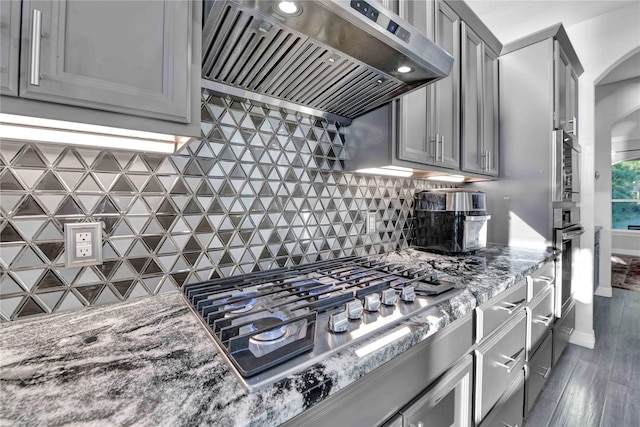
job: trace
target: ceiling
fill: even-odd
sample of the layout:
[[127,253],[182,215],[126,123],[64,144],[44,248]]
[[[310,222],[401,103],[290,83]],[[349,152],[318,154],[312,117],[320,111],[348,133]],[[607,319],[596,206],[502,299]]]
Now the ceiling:
[[565,28],[588,19],[637,2],[638,0],[625,1],[611,0],[464,0],[502,43],[505,44],[552,25],[562,22]]

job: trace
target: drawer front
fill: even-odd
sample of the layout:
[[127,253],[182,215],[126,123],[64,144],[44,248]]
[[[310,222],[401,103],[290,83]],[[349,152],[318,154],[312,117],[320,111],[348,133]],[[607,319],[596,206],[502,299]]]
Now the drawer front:
[[553,363],[556,364],[570,339],[575,327],[575,302],[571,301],[570,305],[562,319],[554,325],[553,332]]
[[479,427],[503,427],[508,426],[515,427],[523,425],[523,411],[525,388],[524,374],[521,370],[518,376],[511,385],[503,397],[492,411],[488,415]]
[[477,364],[476,399],[475,418],[476,422],[481,421],[496,403],[516,377],[521,373],[525,360],[526,313],[521,310],[513,319],[486,342],[479,346],[476,350]]
[[526,304],[526,280],[522,280],[512,287],[506,290],[495,297],[476,308],[476,343],[485,337],[487,337],[516,313]]
[[526,383],[526,399],[527,403],[526,407],[527,413],[532,409],[537,397],[551,372],[552,362],[552,334],[548,333],[542,344],[530,361],[528,377]]
[[555,262],[551,262],[546,264],[531,275],[527,276],[529,287],[528,297],[528,301],[531,301],[541,292],[549,285],[555,283]]
[[546,333],[552,328],[554,320],[554,295],[553,288],[549,287],[530,305],[530,314],[529,321],[530,327],[528,351],[528,356],[532,355],[541,343]]
[[467,427],[472,426],[470,409],[471,405],[471,389],[473,366],[473,359],[471,355],[467,355],[463,360],[444,375],[414,402],[399,412],[403,417],[403,427],[418,426],[434,426]]

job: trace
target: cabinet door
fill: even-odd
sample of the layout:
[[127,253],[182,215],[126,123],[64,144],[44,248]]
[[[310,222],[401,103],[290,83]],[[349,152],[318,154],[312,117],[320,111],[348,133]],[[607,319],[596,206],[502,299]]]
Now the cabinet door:
[[483,51],[483,101],[482,114],[483,118],[482,123],[482,137],[485,166],[484,174],[495,176],[499,175],[499,127],[498,122],[499,118],[498,69],[498,55],[485,45]]
[[481,173],[486,169],[486,162],[487,156],[483,144],[483,119],[482,115],[483,105],[483,89],[484,81],[483,74],[484,56],[483,41],[463,22],[462,27],[462,125],[462,169],[466,171]]
[[436,1],[436,8],[434,35],[435,43],[448,52],[454,57],[454,65],[449,76],[427,87],[430,98],[428,116],[435,125],[435,128],[428,128],[428,138],[436,144],[435,148],[436,162],[438,166],[455,169],[460,169],[460,112],[459,103],[460,69],[459,63],[460,59],[460,19],[454,11],[442,1]]
[[[23,5],[20,87],[22,97],[186,123],[190,123],[190,51],[192,2],[151,0],[129,1],[96,1],[25,1]],[[33,27],[41,15],[41,31]]]
[[[435,164],[435,142],[428,138],[428,129],[431,125],[427,113],[428,92],[426,87],[405,95],[398,100],[398,151],[397,155],[399,159],[425,164]],[[398,14],[426,35],[432,38],[429,34],[432,25],[428,25],[428,20],[431,14],[428,9],[433,7],[433,3],[422,1],[401,1],[399,5]]]
[[2,0],[0,3],[0,94],[18,96],[19,49],[20,39],[20,24],[21,2],[18,0]]
[[568,91],[567,70],[570,66],[570,62],[565,54],[562,50],[557,40],[554,43],[554,71],[555,75],[554,88],[554,125],[555,129],[562,129],[567,130],[568,121],[567,112],[568,101],[567,96]]
[[568,132],[576,136],[577,136],[578,117],[578,76],[574,69],[571,66],[567,68],[567,102],[568,106],[567,108]]

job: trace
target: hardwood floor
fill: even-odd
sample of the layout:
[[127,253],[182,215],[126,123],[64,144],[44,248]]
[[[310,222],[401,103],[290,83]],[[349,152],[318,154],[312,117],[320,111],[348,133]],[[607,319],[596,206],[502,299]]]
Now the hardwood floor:
[[529,427],[640,427],[640,293],[617,288],[613,288],[613,296],[609,298],[595,296],[594,305],[594,326],[596,337],[596,344],[593,350],[569,344],[558,362],[541,393],[535,406],[524,426]]

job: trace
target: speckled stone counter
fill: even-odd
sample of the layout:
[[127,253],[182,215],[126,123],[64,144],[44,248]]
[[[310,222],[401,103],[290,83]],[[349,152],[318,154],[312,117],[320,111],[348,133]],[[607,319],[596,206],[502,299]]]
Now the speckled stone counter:
[[276,384],[253,393],[246,393],[237,382],[217,352],[209,336],[191,312],[178,292],[107,306],[0,324],[0,425],[152,425],[156,426],[235,425],[275,426],[292,418],[324,398],[337,392],[445,326],[518,281],[555,256],[552,252],[492,246],[473,255],[453,257],[410,250],[381,255],[382,260],[436,270],[441,278],[455,281],[457,287],[464,290],[445,302],[408,320],[414,332],[360,359],[351,348],[330,357],[321,363]]

